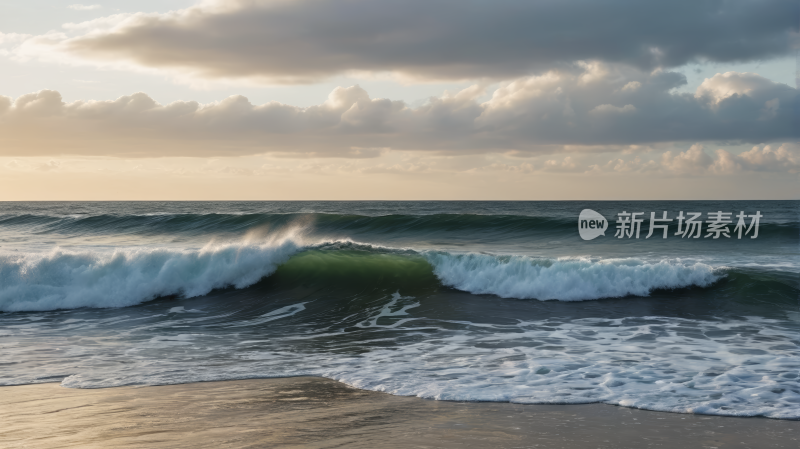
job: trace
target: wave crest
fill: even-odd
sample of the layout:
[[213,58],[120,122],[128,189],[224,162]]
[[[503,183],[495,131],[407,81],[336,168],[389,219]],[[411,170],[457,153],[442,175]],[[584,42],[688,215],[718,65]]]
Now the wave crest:
[[117,250],[112,253],[54,251],[47,254],[28,254],[22,255],[0,254],[0,311],[8,312],[23,311],[39,311],[88,307],[102,308],[132,306],[161,296],[178,295],[192,297],[204,295],[217,288],[232,286],[239,288],[250,286],[274,271],[301,248],[295,241],[288,239],[282,242],[262,245],[240,244],[209,246],[196,251],[159,249]]
[[614,259],[595,261],[585,258],[566,258],[554,260],[545,260],[522,256],[496,256],[484,254],[474,254],[455,255],[439,252],[430,252],[425,255],[434,268],[434,272],[444,285],[475,294],[492,294],[506,298],[575,301],[628,296],[648,296],[651,291],[657,289],[670,289],[694,286],[706,287],[723,277],[709,265],[698,263],[687,265],[665,261],[648,263],[632,259]]
[[437,288],[442,285],[475,294],[491,294],[507,298],[573,301],[629,296],[648,296],[652,290],[681,288],[693,286],[707,287],[725,275],[704,263],[685,264],[673,261],[647,262],[634,259],[593,260],[586,258],[541,259],[524,256],[501,256],[485,254],[454,254],[438,251],[417,252],[338,241],[300,244],[298,238],[289,238],[264,244],[246,243],[209,246],[199,250],[146,249],[117,250],[109,253],[58,250],[45,254],[0,254],[0,312],[39,311],[88,307],[102,308],[131,306],[163,296],[197,297],[223,287],[245,288],[274,273],[280,285],[289,287],[308,283],[335,288],[365,287],[382,289]]

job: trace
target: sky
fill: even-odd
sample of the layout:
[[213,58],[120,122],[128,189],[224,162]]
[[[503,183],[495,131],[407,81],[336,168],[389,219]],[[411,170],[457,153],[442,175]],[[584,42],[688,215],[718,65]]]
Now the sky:
[[797,199],[800,195],[800,105],[798,71],[800,7],[795,0],[609,0],[602,2],[583,0],[161,0],[76,2],[72,0],[0,1],[0,200],[444,200]]

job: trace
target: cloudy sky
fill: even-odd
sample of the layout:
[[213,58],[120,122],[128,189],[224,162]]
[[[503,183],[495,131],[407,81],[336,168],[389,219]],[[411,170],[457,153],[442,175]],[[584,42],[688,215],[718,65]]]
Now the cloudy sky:
[[658,199],[797,199],[800,195],[800,106],[796,65],[800,8],[796,0],[678,0],[645,2],[630,0],[162,0],[76,2],[56,0],[0,1],[0,200],[131,199]]

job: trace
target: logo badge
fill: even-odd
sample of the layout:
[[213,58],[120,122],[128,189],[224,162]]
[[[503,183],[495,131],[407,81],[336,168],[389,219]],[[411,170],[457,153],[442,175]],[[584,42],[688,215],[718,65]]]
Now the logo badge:
[[590,209],[583,209],[579,216],[579,229],[580,237],[585,240],[591,240],[601,235],[605,235],[605,232],[608,227],[608,221],[600,214]]

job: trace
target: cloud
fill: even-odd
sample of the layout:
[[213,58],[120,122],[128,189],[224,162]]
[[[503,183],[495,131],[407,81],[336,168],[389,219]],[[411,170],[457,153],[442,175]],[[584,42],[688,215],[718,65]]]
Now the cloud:
[[79,4],[73,4],[68,6],[67,7],[67,8],[80,11],[85,11],[98,9],[102,8],[102,6],[98,4],[89,5]]
[[[273,102],[255,106],[244,96],[233,96],[209,105],[186,100],[162,105],[143,92],[108,101],[78,101],[66,104],[57,91],[45,90],[12,99],[0,96],[0,155],[11,156],[72,154],[122,156],[224,156],[267,153],[292,157],[326,157],[373,158],[392,150],[422,150],[457,155],[506,152],[519,156],[567,151],[609,151],[624,147],[630,150],[661,142],[731,141],[757,144],[791,140],[796,136],[794,105],[798,90],[749,73],[721,73],[706,80],[694,94],[676,93],[673,89],[686,81],[681,74],[659,71],[648,73],[621,66],[593,63],[571,71],[552,71],[503,83],[482,103],[485,86],[479,85],[437,97],[416,108],[391,99],[373,98],[360,86],[338,87],[319,105],[304,108]],[[710,163],[696,149],[683,154],[670,155],[664,164],[679,171],[707,169]],[[624,88],[638,82],[636,89]]]
[[7,169],[18,171],[35,171],[46,172],[58,170],[62,168],[63,163],[55,160],[41,161],[33,163],[20,162],[15,159],[13,159],[4,165]]
[[728,73],[720,73],[704,80],[695,93],[695,97],[700,98],[707,98],[716,105],[725,100],[731,97],[745,95],[750,96],[754,91],[768,89],[772,82],[758,74],[752,73],[726,72]]
[[[496,144],[523,150],[523,140],[539,144],[574,145],[619,145],[677,141],[739,140],[757,143],[796,137],[795,115],[792,107],[797,97],[797,90],[786,85],[772,82],[755,74],[729,73],[715,76],[705,81],[695,95],[674,93],[673,89],[686,83],[685,77],[673,72],[657,71],[647,74],[617,66],[589,64],[580,72],[552,71],[539,76],[521,78],[505,84],[495,91],[491,99],[482,105],[481,115],[475,120],[476,127],[484,132],[477,137],[502,139],[502,135],[513,136],[514,143]],[[736,79],[741,88],[707,95],[722,80]],[[635,89],[623,89],[634,82],[639,86]],[[764,115],[765,107],[771,114]]]
[[637,157],[632,160],[626,160],[619,158],[610,160],[602,166],[598,164],[590,165],[586,173],[592,173],[592,174],[608,172],[615,173],[651,173],[660,171],[661,167],[658,161],[652,160],[647,160],[643,161],[641,157]]
[[[388,72],[416,79],[508,79],[558,68],[586,59],[631,65],[645,70],[679,66],[692,61],[726,62],[767,59],[789,55],[796,32],[797,5],[795,0],[676,0],[664,1],[612,0],[601,2],[590,0],[533,1],[521,0],[209,0],[187,9],[159,14],[136,13],[67,27],[72,36],[52,34],[29,39],[20,51],[27,56],[64,55],[99,64],[124,63],[150,68],[174,70],[200,78],[246,78],[273,83],[305,83],[344,73]],[[625,87],[635,91],[635,84]]]
[[604,104],[597,106],[590,111],[590,113],[605,114],[615,114],[632,113],[636,111],[636,107],[630,104],[620,107],[609,104]]
[[550,172],[577,172],[584,171],[575,161],[572,156],[564,157],[562,161],[552,160],[548,160],[544,163],[543,170]]
[[800,173],[800,144],[785,143],[776,148],[770,145],[755,146],[750,150],[734,156],[722,149],[717,150],[717,159],[713,167],[714,171],[721,173],[734,173],[746,171],[783,172]]
[[703,172],[714,163],[713,159],[705,153],[703,146],[699,144],[691,145],[690,150],[673,155],[671,151],[666,152],[662,155],[661,166],[674,173],[687,174],[699,174]]
[[0,32],[0,56],[15,58],[19,58],[18,53],[23,44],[35,36],[26,34],[14,33],[6,33]]
[[[749,172],[758,172],[800,174],[800,145],[795,143],[784,143],[776,148],[772,145],[760,145],[736,155],[723,149],[717,149],[712,156],[705,151],[704,145],[697,143],[685,151],[665,151],[654,159],[647,160],[637,157],[633,160],[613,159],[604,164],[594,164],[589,166],[585,173],[643,173],[684,176],[731,175]],[[555,166],[558,161],[552,161]]]

